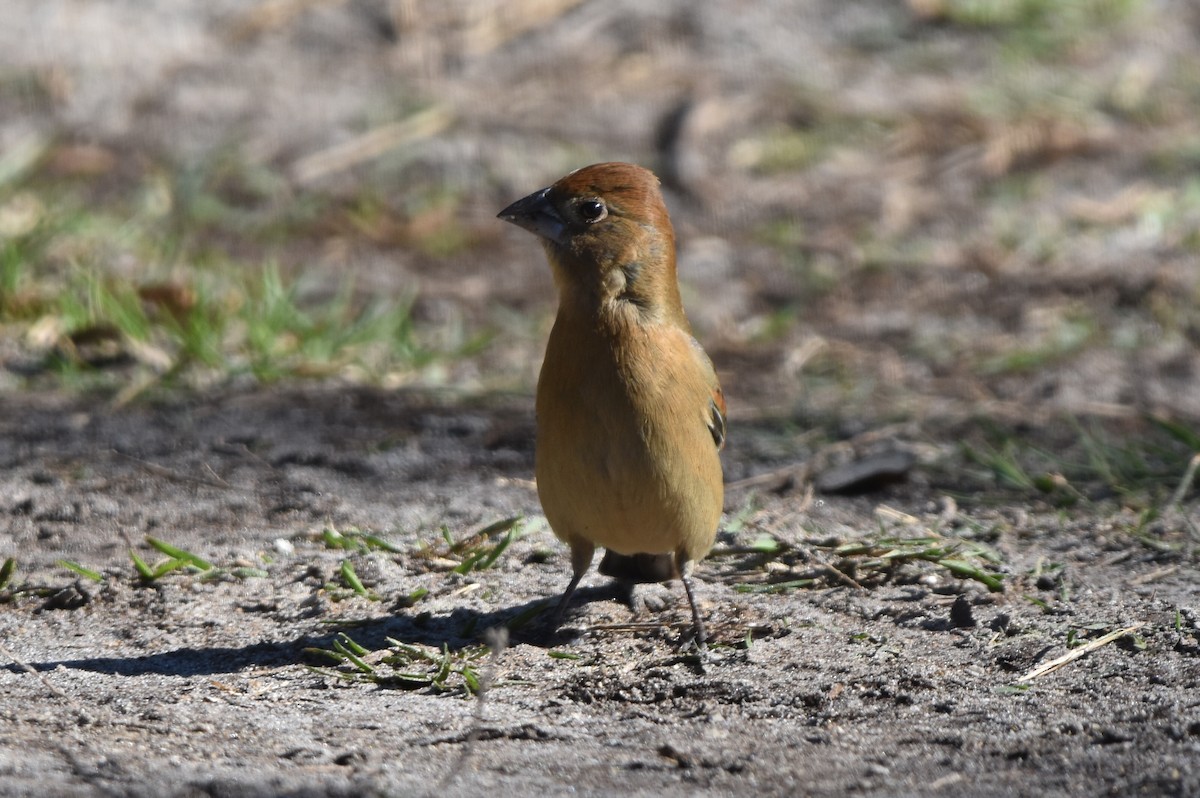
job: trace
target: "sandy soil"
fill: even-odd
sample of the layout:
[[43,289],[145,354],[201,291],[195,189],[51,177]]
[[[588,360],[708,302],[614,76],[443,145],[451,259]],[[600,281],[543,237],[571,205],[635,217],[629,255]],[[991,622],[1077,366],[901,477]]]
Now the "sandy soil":
[[[1074,428],[1055,419],[1093,416],[1138,435],[1142,413],[1200,418],[1194,190],[1188,189],[1192,56],[1200,30],[1188,2],[1143,4],[1147,20],[1125,37],[1082,39],[1065,62],[1024,75],[1070,106],[1066,75],[1124,95],[1049,119],[1055,106],[990,117],[979,105],[1004,92],[990,35],[925,18],[938,3],[638,2],[76,2],[40,0],[7,17],[0,34],[9,82],[0,81],[0,141],[9,152],[59,141],[99,144],[117,157],[116,180],[229,149],[286,177],[292,190],[352,197],[367,184],[399,209],[417,189],[449,192],[472,247],[437,258],[399,241],[299,241],[294,247],[331,273],[355,273],[366,290],[415,295],[420,324],[501,318],[525,331],[444,370],[454,390],[421,391],[315,384],[148,395],[131,405],[41,388],[0,395],[0,554],[19,566],[0,602],[0,795],[247,795],[543,794],[1188,795],[1200,794],[1200,620],[1195,487],[1176,511],[1142,525],[1139,500],[1099,494],[1072,505],[1000,488],[957,447],[992,423],[1052,447]],[[716,643],[704,664],[679,647],[687,616],[678,585],[639,589],[630,601],[592,573],[568,622],[578,634],[549,640],[529,614],[566,585],[566,555],[543,524],[532,484],[532,404],[529,395],[551,291],[535,244],[491,218],[501,206],[572,168],[601,159],[637,159],[662,173],[680,236],[685,299],[731,399],[726,532],[697,577]],[[461,690],[349,679],[309,668],[346,635],[375,653],[397,643],[464,656],[506,623],[517,626],[493,655],[473,662],[486,687],[482,702]],[[937,534],[995,554],[1002,593],[923,561],[882,570],[836,554],[833,543],[876,539]],[[882,443],[914,456],[905,479],[853,496],[808,493],[804,465]],[[456,575],[447,542],[519,514],[522,532],[490,569]],[[155,565],[152,535],[216,564],[215,576],[175,571],[148,584],[135,576],[129,549]],[[832,122],[846,141],[816,141],[825,157],[772,170],[769,154]],[[376,533],[398,551],[330,549],[324,529]],[[1048,674],[1021,678],[1080,645],[1138,627]],[[340,574],[347,560],[378,601],[353,594]],[[784,547],[771,558],[748,552],[764,533]],[[61,567],[64,558],[103,573],[98,583]],[[785,592],[740,592],[793,580],[812,580]],[[1161,88],[1167,103],[1147,110],[1136,98]],[[1006,359],[1030,352],[1033,365],[1006,371]],[[367,660],[394,677],[380,652]]]
[[[933,528],[947,508],[922,477],[864,499],[762,495],[752,523],[722,544],[747,544],[764,528],[808,553],[791,570],[818,577],[816,587],[779,594],[735,593],[737,581],[758,572],[738,556],[714,557],[700,568],[701,596],[717,642],[703,667],[679,652],[688,614],[677,589],[653,588],[629,606],[593,573],[570,620],[578,639],[548,641],[536,623],[520,628],[483,673],[493,680],[483,705],[448,692],[342,682],[306,669],[306,647],[329,648],[340,630],[371,650],[400,643],[461,649],[561,590],[569,565],[544,525],[533,523],[490,570],[458,576],[421,553],[423,545],[444,554],[440,524],[459,539],[487,522],[539,509],[526,480],[531,470],[529,403],[447,405],[416,396],[367,390],[264,391],[125,411],[50,396],[5,399],[2,427],[5,532],[27,591],[0,606],[0,638],[10,662],[0,672],[3,794],[476,794],[491,789],[597,794],[755,791],[773,794],[1191,794],[1200,788],[1200,612],[1195,603],[1195,565],[1116,532],[1120,519],[1025,507],[961,507],[942,532],[986,539],[1004,558],[1008,589],[998,594],[930,567],[901,569],[883,581],[858,588],[821,575],[823,538],[856,539],[879,523],[872,512],[881,501]],[[126,550],[130,540],[150,563],[161,558],[141,541],[156,535],[224,567],[258,566],[264,577],[205,579],[176,572],[146,586],[136,579]],[[400,545],[404,553],[371,552],[350,557],[379,602],[330,589],[348,552],[325,548],[317,536],[326,527],[370,530]],[[1069,631],[1083,640],[1142,622],[1136,634],[1015,689],[1025,672],[1066,652]],[[64,556],[106,573],[101,586],[54,566]],[[733,445],[730,470],[775,468]],[[420,588],[430,591],[410,608],[395,600]],[[1033,569],[1051,562],[1064,566],[1035,579]]]

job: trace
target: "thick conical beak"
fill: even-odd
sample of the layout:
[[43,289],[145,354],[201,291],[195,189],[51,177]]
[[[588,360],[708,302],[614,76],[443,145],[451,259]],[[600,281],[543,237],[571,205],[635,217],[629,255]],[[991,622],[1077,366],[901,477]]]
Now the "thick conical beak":
[[514,224],[541,237],[564,246],[566,228],[562,219],[548,199],[550,188],[545,188],[513,203],[499,213],[498,218]]

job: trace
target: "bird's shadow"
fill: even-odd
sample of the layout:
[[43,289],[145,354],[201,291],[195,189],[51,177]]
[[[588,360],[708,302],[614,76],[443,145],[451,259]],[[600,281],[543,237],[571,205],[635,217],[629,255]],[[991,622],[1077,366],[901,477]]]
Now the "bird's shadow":
[[[508,644],[524,644],[546,648],[570,643],[579,633],[570,624],[570,610],[562,628],[553,631],[548,625],[558,598],[543,598],[488,612],[459,607],[445,616],[405,609],[389,616],[346,625],[337,630],[303,635],[293,640],[222,647],[185,647],[148,655],[81,658],[8,663],[0,667],[11,672],[48,672],[61,668],[118,676],[160,675],[190,677],[233,673],[256,667],[280,667],[299,664],[329,664],[329,660],[314,654],[308,650],[329,650],[347,635],[360,646],[371,651],[388,648],[395,641],[406,644],[430,646],[455,652],[485,642],[489,629],[505,629]],[[572,601],[573,608],[587,601],[614,597],[611,585],[578,589]]]

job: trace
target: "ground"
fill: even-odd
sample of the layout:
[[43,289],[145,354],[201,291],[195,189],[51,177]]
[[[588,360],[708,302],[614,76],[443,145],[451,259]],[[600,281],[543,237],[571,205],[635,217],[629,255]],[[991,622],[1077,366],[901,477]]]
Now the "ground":
[[[1200,558],[1194,452],[1200,449],[1200,193],[1196,193],[1197,13],[1185,2],[656,3],[531,0],[496,3],[279,2],[275,3],[37,3],[0,29],[0,358],[0,562],[0,745],[0,795],[319,795],[531,793],[1127,795],[1200,793]],[[641,161],[661,174],[679,235],[684,300],[730,399],[726,510],[716,548],[695,574],[713,640],[703,657],[688,645],[688,613],[678,583],[623,592],[592,572],[558,636],[544,620],[567,580],[568,558],[542,519],[534,486],[532,385],[554,298],[536,243],[492,218],[497,209],[579,165],[612,158]],[[314,355],[320,333],[290,331],[255,350],[253,291],[205,296],[206,279],[229,287],[261,257],[302,282],[309,305],[328,299],[331,275],[353,276],[358,294],[405,297],[421,353],[377,354],[377,339]],[[220,356],[196,356],[187,333],[162,318],[230,306]],[[140,285],[150,330],[125,327],[96,285]]]
[[[331,649],[341,633],[373,652],[396,641],[429,651],[472,651],[486,629],[511,622],[563,589],[568,557],[541,523],[529,483],[531,409],[526,399],[499,406],[451,404],[402,393],[302,388],[210,397],[204,401],[122,410],[46,395],[6,399],[3,425],[5,514],[28,590],[3,606],[3,768],[6,794],[477,794],[484,790],[679,793],[750,790],[769,793],[1192,794],[1200,787],[1200,615],[1195,606],[1195,565],[1122,534],[1120,520],[1045,508],[977,507],[950,513],[937,491],[907,483],[861,499],[759,495],[741,533],[726,533],[716,556],[699,568],[701,602],[716,640],[703,664],[683,651],[688,614],[676,586],[631,609],[593,573],[567,623],[582,636],[549,640],[537,620],[519,626],[492,658],[472,663],[485,683],[484,699],[464,700],[461,679],[443,691],[418,683],[349,681],[304,666],[333,666],[305,649]],[[830,537],[854,541],[883,521],[871,512],[880,503],[912,516],[910,529],[983,541],[1000,555],[1008,584],[999,594],[934,567],[906,566],[861,587],[824,574]],[[530,520],[493,568],[459,576],[436,526],[444,523],[459,539],[480,519],[521,515]],[[222,569],[218,576],[176,572],[145,583],[136,578],[126,548],[142,550],[145,534],[198,553]],[[1020,682],[1030,669],[1067,651],[1069,641],[1138,625],[1135,633],[1049,674]],[[746,563],[748,545],[764,528],[798,552],[770,573]],[[322,530],[371,530],[397,544],[401,553],[329,548]],[[736,593],[738,583],[762,585],[814,578],[813,587],[777,593]],[[347,559],[377,600],[352,594],[338,576]],[[62,557],[102,568],[100,584],[54,566]],[[733,463],[769,472],[772,465],[732,448]],[[731,510],[748,499],[743,489],[730,495]]]

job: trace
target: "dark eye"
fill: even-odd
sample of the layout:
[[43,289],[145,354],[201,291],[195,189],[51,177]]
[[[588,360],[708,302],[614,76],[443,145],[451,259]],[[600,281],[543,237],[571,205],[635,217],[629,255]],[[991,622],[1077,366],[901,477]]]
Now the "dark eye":
[[594,223],[604,219],[607,215],[607,209],[603,202],[597,199],[591,199],[580,202],[578,206],[578,213],[582,220],[587,223]]

